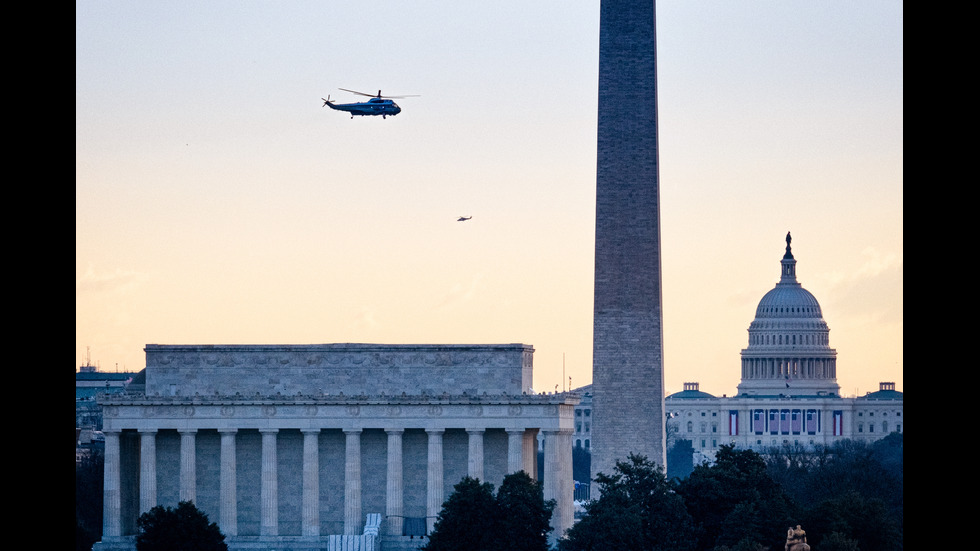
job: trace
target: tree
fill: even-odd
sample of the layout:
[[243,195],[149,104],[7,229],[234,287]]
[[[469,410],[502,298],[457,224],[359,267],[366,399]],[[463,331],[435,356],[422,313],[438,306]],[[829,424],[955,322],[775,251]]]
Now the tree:
[[827,538],[832,534],[837,534],[837,545],[845,539],[853,541],[863,551],[900,551],[903,547],[903,537],[901,528],[890,514],[884,501],[877,498],[867,497],[855,491],[850,491],[838,497],[823,501],[807,511],[804,516],[808,532],[815,535],[812,541],[816,541],[818,549],[823,549]]
[[140,516],[137,521],[138,533],[136,539],[136,551],[227,551],[228,547],[224,542],[225,537],[220,531],[216,523],[209,522],[207,515],[201,511],[190,501],[181,501],[175,508],[156,506]]
[[90,550],[93,543],[99,540],[102,534],[102,523],[104,486],[103,482],[104,472],[104,457],[101,451],[93,450],[91,454],[87,455],[76,465],[75,482],[76,548]]
[[751,450],[736,450],[732,444],[720,447],[713,465],[703,464],[695,466],[690,476],[678,484],[677,489],[700,531],[700,537],[697,549],[706,551],[724,546],[731,547],[752,544],[780,548],[784,546],[786,527],[795,524],[793,505],[781,487],[768,475],[766,465],[759,454]]
[[834,532],[823,538],[820,547],[820,551],[860,551],[856,541],[848,538],[838,532]]
[[506,476],[495,497],[492,484],[466,477],[454,486],[454,491],[443,505],[429,540],[421,549],[425,551],[547,551],[551,516],[555,504],[554,500],[544,501],[542,485],[523,471]]
[[[807,529],[818,538],[837,532],[841,537],[856,541],[863,551],[878,549],[901,549],[903,537],[903,437],[902,433],[893,433],[874,443],[846,439],[829,446],[806,448],[799,446],[785,446],[766,450],[765,460],[769,474],[785,488],[790,497],[798,504]],[[818,547],[823,548],[822,540],[817,539]]]
[[548,551],[548,535],[553,530],[550,521],[555,505],[555,500],[543,501],[543,488],[540,482],[533,480],[524,470],[505,476],[497,494],[495,501],[497,512],[498,527],[495,533],[499,536],[495,539],[496,549],[503,551]]
[[443,505],[428,541],[421,549],[425,551],[489,551],[493,549],[492,544],[498,522],[498,514],[493,492],[493,485],[467,476],[454,486],[453,492]]
[[661,467],[643,456],[631,454],[626,461],[617,461],[613,475],[598,473],[595,480],[600,490],[600,498],[586,504],[586,515],[568,531],[566,539],[559,541],[560,551],[589,551],[611,549],[626,551],[686,551],[694,549],[695,535],[692,520],[674,486],[665,476]]

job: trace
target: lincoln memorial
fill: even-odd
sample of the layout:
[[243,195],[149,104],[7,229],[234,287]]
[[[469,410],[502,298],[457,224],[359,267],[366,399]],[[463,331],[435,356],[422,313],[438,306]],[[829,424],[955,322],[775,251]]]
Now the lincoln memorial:
[[544,441],[544,499],[556,499],[553,540],[571,526],[573,520],[571,458],[574,407],[580,398],[572,393],[536,394],[531,388],[533,347],[524,344],[458,345],[321,344],[317,345],[146,345],[146,369],[124,393],[101,396],[105,439],[104,527],[96,551],[134,550],[137,516],[157,505],[172,506],[188,499],[218,524],[231,550],[272,549],[294,551],[348,547],[376,551],[415,549],[421,545],[455,484],[466,475],[499,485],[505,475],[522,469],[536,479],[538,438]]

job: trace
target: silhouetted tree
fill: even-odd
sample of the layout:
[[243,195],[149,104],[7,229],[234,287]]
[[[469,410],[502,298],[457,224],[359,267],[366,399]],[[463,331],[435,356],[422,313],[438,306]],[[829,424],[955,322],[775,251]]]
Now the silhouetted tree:
[[836,531],[842,537],[856,540],[862,551],[868,551],[877,544],[869,540],[875,537],[873,533],[859,534],[863,525],[876,524],[881,526],[881,541],[887,542],[885,548],[901,549],[903,536],[903,434],[892,433],[873,443],[846,439],[829,446],[804,447],[797,445],[766,449],[764,458],[770,475],[781,484],[800,509],[808,531],[820,538]]
[[454,486],[454,491],[443,505],[428,542],[422,547],[422,551],[548,551],[548,535],[552,528],[550,524],[554,501],[544,501],[541,484],[533,480],[524,471],[505,476],[498,493],[494,496],[493,485],[467,476]]
[[548,535],[553,529],[550,522],[555,504],[554,500],[545,501],[543,497],[543,488],[540,482],[533,480],[524,470],[505,476],[497,494],[496,499],[498,526],[496,530],[495,548],[501,551],[548,551]]
[[454,486],[453,492],[443,505],[428,541],[421,549],[425,551],[490,551],[492,539],[495,535],[493,530],[497,524],[497,512],[494,500],[493,485],[467,476]]
[[201,511],[190,501],[181,501],[175,508],[156,506],[140,516],[137,520],[138,533],[136,539],[136,551],[227,551],[228,547],[224,542],[225,537],[215,522],[209,522],[207,515]]
[[837,532],[833,532],[821,540],[820,551],[860,551],[857,541],[850,539],[843,535]]
[[803,518],[808,534],[814,534],[812,541],[816,543],[816,547],[823,550],[826,536],[836,533],[840,539],[853,540],[862,551],[900,551],[903,547],[903,537],[901,528],[890,514],[883,500],[866,497],[855,491],[850,491],[839,497],[823,501],[804,513]]
[[93,450],[90,454],[86,456],[76,465],[75,482],[76,546],[80,546],[88,551],[93,543],[101,539],[104,489],[104,457],[102,452],[98,450]]
[[700,531],[698,550],[708,551],[720,546],[742,545],[743,541],[776,548],[784,546],[787,527],[794,524],[793,505],[780,486],[768,476],[765,463],[759,454],[751,450],[736,450],[732,444],[719,447],[714,464],[696,465],[690,476],[678,484],[677,489]]
[[626,461],[617,461],[613,474],[598,473],[594,482],[599,486],[600,498],[586,504],[586,515],[569,530],[566,538],[559,542],[560,551],[596,551],[610,549],[621,551],[687,551],[693,549],[695,539],[693,523],[679,495],[675,493],[673,483],[667,480],[661,467],[644,457],[631,454]]

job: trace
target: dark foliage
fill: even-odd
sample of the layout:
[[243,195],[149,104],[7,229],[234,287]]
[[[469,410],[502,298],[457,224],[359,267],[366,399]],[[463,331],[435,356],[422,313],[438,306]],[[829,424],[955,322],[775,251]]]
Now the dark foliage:
[[613,475],[599,473],[595,480],[600,492],[600,497],[586,505],[587,515],[572,527],[559,545],[560,551],[595,551],[609,549],[624,551],[692,551],[695,538],[693,524],[681,498],[675,493],[673,484],[667,480],[660,466],[642,456],[630,455],[627,461],[617,461]]
[[76,465],[75,484],[76,548],[90,550],[92,543],[101,539],[104,489],[104,456],[100,451],[95,450]]
[[550,521],[554,505],[553,501],[544,502],[542,486],[523,471],[506,476],[495,497],[493,485],[467,476],[456,485],[453,492],[444,504],[428,542],[422,547],[424,551],[548,551],[547,538],[551,530]]
[[98,540],[93,534],[79,523],[76,512],[75,551],[91,551],[92,547]]
[[818,534],[813,540],[821,550],[826,537],[835,533],[841,537],[851,540],[863,551],[900,551],[903,547],[903,536],[900,528],[890,515],[884,501],[876,498],[869,498],[852,491],[839,497],[821,502],[804,513],[803,519],[806,523],[808,533]]
[[220,531],[216,523],[210,522],[206,514],[202,513],[191,501],[182,501],[174,508],[156,506],[140,516],[137,521],[138,533],[136,539],[136,551],[227,551],[228,547],[224,542],[225,537]]
[[759,454],[751,450],[737,450],[732,446],[721,446],[712,465],[704,464],[696,466],[689,477],[679,483],[677,490],[683,499],[700,532],[697,549],[707,551],[722,546],[729,547],[759,544],[773,548],[783,547],[787,527],[794,524],[794,510],[791,502],[780,486],[768,475],[765,463]]
[[873,443],[850,440],[844,440],[832,446],[810,449],[797,445],[766,450],[766,467],[775,480],[779,481],[799,508],[808,533],[815,534],[814,542],[822,545],[822,538],[836,532],[835,545],[847,545],[846,541],[855,541],[862,551],[881,549],[901,550],[903,540],[903,434],[893,433]]
[[495,498],[499,524],[494,548],[503,551],[546,551],[548,547],[548,535],[554,529],[549,525],[555,504],[554,500],[543,501],[543,486],[523,471],[505,476]]
[[460,551],[469,550],[478,551],[489,550],[494,527],[497,523],[492,484],[482,483],[477,479],[466,477],[454,486],[454,491],[443,505],[428,541],[422,548],[423,551]]

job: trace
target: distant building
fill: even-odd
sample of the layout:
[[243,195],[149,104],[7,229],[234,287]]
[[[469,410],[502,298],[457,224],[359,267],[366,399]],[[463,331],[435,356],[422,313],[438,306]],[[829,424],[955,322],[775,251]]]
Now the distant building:
[[130,372],[105,372],[97,371],[95,367],[87,363],[76,373],[76,428],[102,431],[102,410],[95,400],[98,394],[122,392],[137,374]]
[[[830,347],[829,331],[817,299],[796,280],[796,261],[791,252],[791,237],[787,234],[785,253],[781,261],[781,277],[776,286],[762,297],[748,331],[748,346],[741,351],[741,382],[734,396],[717,397],[700,390],[697,382],[684,382],[684,389],[665,397],[668,440],[686,439],[692,442],[696,461],[713,459],[719,446],[733,444],[738,448],[759,450],[784,444],[829,445],[843,439],[874,441],[894,432],[903,432],[903,393],[896,390],[894,382],[880,382],[879,390],[860,397],[845,398],[840,395],[837,373],[836,350]],[[573,443],[593,448],[592,436],[591,385],[574,390],[584,397],[575,409]]]
[[416,345],[326,344],[322,345],[146,345],[146,369],[124,392],[101,396],[105,445],[105,501],[103,537],[96,550],[133,550],[137,515],[157,505],[172,506],[189,499],[217,522],[231,551],[265,549],[308,551],[334,548],[393,551],[419,548],[455,484],[466,475],[499,485],[505,474],[522,470],[537,477],[536,437],[544,435],[544,498],[558,501],[552,520],[557,538],[573,523],[571,444],[573,411],[580,398],[573,393],[535,394],[531,391],[533,347],[526,345]]

